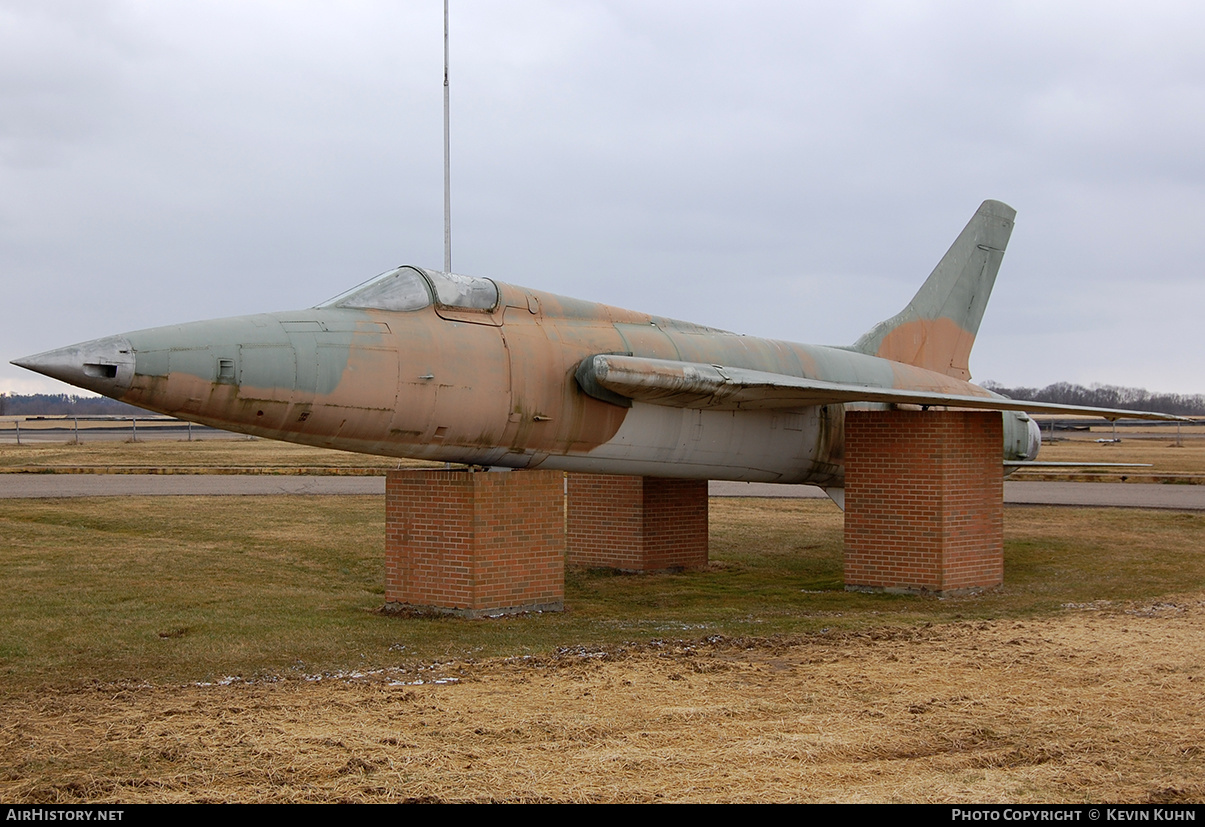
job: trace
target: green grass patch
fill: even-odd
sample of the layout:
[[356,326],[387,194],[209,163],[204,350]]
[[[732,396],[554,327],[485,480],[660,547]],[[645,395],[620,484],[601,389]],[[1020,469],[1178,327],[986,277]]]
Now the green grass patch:
[[807,634],[825,628],[856,629],[964,619],[1022,617],[1061,611],[1063,604],[1149,599],[1205,591],[1204,515],[1127,509],[1010,508],[1006,510],[1006,586],[989,594],[953,599],[845,593],[841,580],[842,516],[828,501],[712,500],[711,567],[705,571],[652,575],[617,575],[609,571],[571,570],[566,578],[566,612],[488,620],[383,616],[383,519],[381,497],[162,497],[0,501],[0,565],[7,597],[0,604],[0,674],[9,691],[92,681],[188,682],[302,672],[309,674],[376,668],[418,661],[543,654],[561,647],[613,645],[659,639]]

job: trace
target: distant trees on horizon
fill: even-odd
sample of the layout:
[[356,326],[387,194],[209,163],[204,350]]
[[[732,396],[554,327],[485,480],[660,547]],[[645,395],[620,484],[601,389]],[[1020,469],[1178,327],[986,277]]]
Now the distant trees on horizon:
[[1199,394],[1192,395],[1168,393],[1153,393],[1145,389],[1106,385],[1094,385],[1088,387],[1066,382],[1054,383],[1041,389],[1024,387],[1011,388],[990,380],[980,384],[984,388],[1014,399],[1062,404],[1150,411],[1183,416],[1205,415],[1205,395]]
[[146,414],[142,409],[105,397],[96,397],[61,394],[0,394],[0,416],[74,415],[80,416],[123,415]]

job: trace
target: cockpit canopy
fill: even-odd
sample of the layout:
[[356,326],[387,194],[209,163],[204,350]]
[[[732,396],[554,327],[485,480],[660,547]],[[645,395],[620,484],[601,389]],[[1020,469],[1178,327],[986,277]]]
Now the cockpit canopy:
[[434,304],[444,307],[488,311],[493,310],[499,303],[499,292],[495,283],[487,279],[429,270],[411,266],[402,266],[381,274],[334,298],[319,305],[320,309],[336,307],[398,311],[415,311]]

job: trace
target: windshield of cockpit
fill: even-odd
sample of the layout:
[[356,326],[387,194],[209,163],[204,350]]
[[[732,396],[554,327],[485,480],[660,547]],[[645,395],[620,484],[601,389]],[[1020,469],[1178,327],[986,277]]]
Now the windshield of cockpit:
[[497,306],[499,296],[497,287],[491,280],[404,266],[382,274],[318,306],[408,311],[418,310],[436,302],[441,306],[488,311]]

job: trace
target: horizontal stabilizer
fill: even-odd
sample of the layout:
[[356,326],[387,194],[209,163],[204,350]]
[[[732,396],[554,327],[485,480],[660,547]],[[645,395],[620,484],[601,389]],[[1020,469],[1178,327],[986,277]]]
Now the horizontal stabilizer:
[[576,372],[579,384],[590,395],[613,402],[615,396],[630,400],[672,407],[719,410],[788,409],[843,403],[878,403],[1101,416],[1111,420],[1122,419],[1185,420],[1170,414],[1013,400],[981,390],[982,395],[962,395],[841,383],[717,365],[615,355],[598,355],[585,359]]

